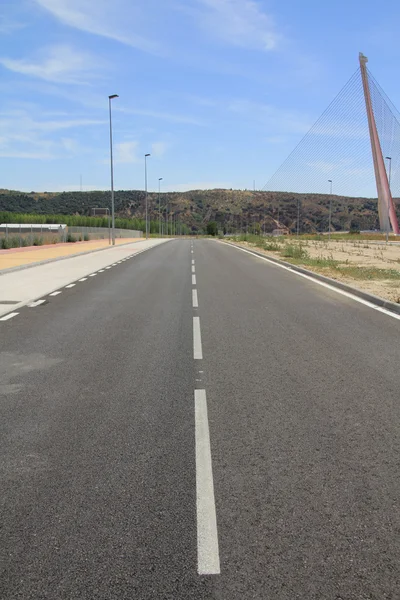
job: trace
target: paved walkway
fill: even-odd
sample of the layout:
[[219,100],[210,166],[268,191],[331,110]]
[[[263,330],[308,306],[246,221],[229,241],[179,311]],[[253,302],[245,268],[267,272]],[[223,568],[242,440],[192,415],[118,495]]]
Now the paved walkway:
[[16,310],[30,301],[36,300],[42,296],[53,292],[82,278],[90,276],[94,273],[117,263],[159,244],[166,243],[165,239],[145,239],[134,243],[125,245],[120,244],[103,251],[83,254],[72,256],[60,262],[55,261],[12,272],[3,271],[0,277],[0,317],[5,314]]
[[[0,250],[0,271],[30,264],[67,256],[71,256],[105,248],[109,246],[108,238],[103,240],[93,240],[84,242],[53,244],[40,246],[35,246],[11,249],[7,250]],[[114,242],[118,245],[141,241],[144,238],[117,238]]]

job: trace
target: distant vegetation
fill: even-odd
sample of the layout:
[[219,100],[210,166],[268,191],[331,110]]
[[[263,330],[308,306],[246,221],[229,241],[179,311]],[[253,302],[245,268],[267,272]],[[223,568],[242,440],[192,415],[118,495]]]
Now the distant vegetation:
[[[328,230],[329,195],[218,189],[161,194],[161,211],[164,217],[167,205],[169,215],[182,224],[184,233],[207,233],[207,225],[214,222],[219,233],[232,233],[246,230],[250,233],[271,232],[280,224],[295,233],[297,217],[297,203],[300,202],[300,232],[307,233],[323,232]],[[50,222],[81,226],[108,226],[107,218],[91,217],[92,209],[110,207],[110,193],[102,191],[50,193],[26,193],[0,189],[0,222]],[[332,196],[332,227],[334,231],[373,229],[378,228],[377,200],[373,199]],[[145,195],[143,191],[115,191],[116,226],[120,228],[138,229],[144,231]],[[152,234],[158,232],[159,207],[157,192],[148,195]],[[400,202],[397,198],[396,203],[399,214]]]

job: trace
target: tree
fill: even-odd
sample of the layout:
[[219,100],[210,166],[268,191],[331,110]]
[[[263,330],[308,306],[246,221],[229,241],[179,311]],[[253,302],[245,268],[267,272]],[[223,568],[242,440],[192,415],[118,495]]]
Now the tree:
[[218,234],[218,226],[216,222],[214,221],[210,221],[207,225],[207,233],[208,235],[217,236]]

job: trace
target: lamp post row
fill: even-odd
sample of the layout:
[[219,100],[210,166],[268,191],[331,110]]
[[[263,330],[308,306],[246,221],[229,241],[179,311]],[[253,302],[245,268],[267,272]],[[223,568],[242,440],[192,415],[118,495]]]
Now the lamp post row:
[[[111,101],[114,99],[119,97],[117,94],[109,95],[109,124],[110,146],[110,158],[111,180],[111,228],[112,232],[111,237],[111,241],[112,245],[115,245],[115,213],[114,190],[113,158],[113,147],[112,124],[112,118]],[[147,173],[147,158],[151,156],[150,152],[144,155],[145,163],[145,226],[146,240],[149,236],[148,207]],[[159,186],[158,194],[159,210],[159,232],[161,236],[161,218],[160,191],[161,182],[163,178],[158,178]],[[168,234],[168,214],[166,211],[167,229]]]

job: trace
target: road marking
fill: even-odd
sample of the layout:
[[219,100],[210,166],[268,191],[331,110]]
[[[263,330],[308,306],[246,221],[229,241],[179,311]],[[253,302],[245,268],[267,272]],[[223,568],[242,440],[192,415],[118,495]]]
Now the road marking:
[[87,280],[87,277],[86,277],[79,279],[79,282],[83,282]]
[[75,286],[77,284],[74,283],[72,283],[64,287],[67,288],[71,288]]
[[201,575],[220,574],[220,563],[214,490],[209,428],[207,409],[206,393],[204,389],[195,390],[195,435],[196,457],[196,492],[197,528],[198,573]]
[[28,307],[35,307],[39,306],[47,301],[44,299],[39,299],[41,300],[34,301],[27,304]]
[[344,290],[335,287],[327,283],[314,278],[306,274],[294,270],[284,265],[279,264],[266,258],[245,249],[229,244],[232,247],[250,254],[255,257],[288,271],[296,275],[304,278],[314,283],[322,286],[332,291],[347,297],[370,308],[372,308],[396,319],[400,319],[400,315],[393,312],[354,295]]
[[200,323],[200,317],[196,316],[193,319],[193,343],[194,359],[203,359],[202,350],[201,336]]
[[107,270],[112,268],[110,267],[112,266],[107,266],[106,268]]
[[99,269],[99,273],[103,273],[104,271],[104,269],[100,270]]
[[193,274],[194,272],[195,274],[195,267],[193,264],[191,268]]
[[198,298],[197,289],[193,289],[195,290],[192,290],[192,302],[193,308],[198,308]]
[[193,254],[194,253],[192,248],[191,253]]
[[396,319],[399,319],[400,321],[400,314],[397,314],[383,307],[378,306],[374,306],[374,309],[378,311],[388,315]]
[[196,275],[192,274],[192,285],[196,285]]
[[12,312],[14,313],[9,313],[9,314],[0,318],[0,321],[6,321],[18,315],[20,313],[16,312]]
[[196,264],[195,263],[195,261],[193,258],[192,260],[192,265]]
[[60,292],[62,291],[56,291],[54,292],[49,294],[49,296],[56,296],[62,293]]
[[97,274],[97,273],[93,273],[88,276],[91,277],[98,275]]
[[110,266],[116,266],[117,263],[114,263]]

